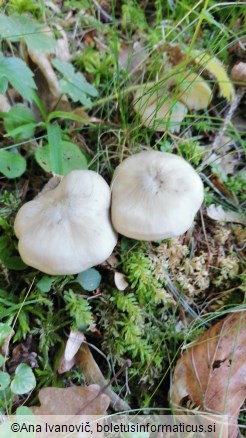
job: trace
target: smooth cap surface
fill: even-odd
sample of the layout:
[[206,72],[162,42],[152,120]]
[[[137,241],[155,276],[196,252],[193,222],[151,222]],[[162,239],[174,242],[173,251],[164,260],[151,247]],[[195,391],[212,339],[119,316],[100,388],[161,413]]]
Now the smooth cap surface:
[[19,239],[18,249],[23,260],[26,264],[48,274],[55,275],[76,274],[104,261],[110,256],[117,241],[117,236],[111,224],[110,217],[110,209],[111,195],[109,186],[103,178],[95,172],[87,170],[75,170],[65,176],[56,188],[23,205],[16,216],[14,227],[16,235]]
[[128,157],[118,166],[115,171],[111,188],[112,192],[112,200],[111,215],[114,228],[123,235],[135,239],[151,241],[178,236],[182,234],[191,227],[194,217],[202,203],[204,195],[203,185],[199,176],[189,163],[182,158],[173,154],[154,151],[147,151]]

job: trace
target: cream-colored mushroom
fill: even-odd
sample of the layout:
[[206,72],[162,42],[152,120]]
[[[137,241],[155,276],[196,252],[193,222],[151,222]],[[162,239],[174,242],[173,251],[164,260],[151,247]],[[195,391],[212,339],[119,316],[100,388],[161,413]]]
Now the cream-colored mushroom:
[[112,200],[111,215],[114,228],[123,235],[131,238],[150,241],[173,237],[181,235],[191,227],[195,215],[202,203],[204,195],[203,185],[199,176],[189,163],[182,158],[173,154],[154,151],[145,151],[127,158],[117,167],[113,177],[112,186]]
[[144,125],[161,132],[167,129],[171,132],[179,132],[181,123],[187,113],[187,109],[181,102],[172,100],[171,96],[168,95],[167,88],[150,82],[146,87],[137,91],[134,97],[134,109],[140,116]]
[[18,249],[23,260],[26,264],[48,274],[55,275],[76,274],[104,261],[110,256],[117,241],[117,236],[111,224],[110,217],[110,207],[111,195],[109,186],[103,178],[95,172],[87,170],[75,170],[65,176],[57,187],[39,196],[35,199],[23,205],[16,216],[14,227],[16,235],[19,239]]
[[[199,110],[207,108],[212,99],[212,91],[210,87],[207,82],[200,76],[195,73],[191,73],[187,74],[178,74],[173,76],[168,80],[168,84],[169,88],[177,84],[177,90],[175,90],[177,94],[177,98],[190,110]],[[182,79],[181,83],[178,82]]]
[[[140,116],[144,125],[153,128],[157,131],[164,131],[167,129],[171,132],[179,132],[183,120],[187,113],[187,108],[190,110],[199,110],[207,108],[212,98],[212,90],[206,81],[200,76],[192,72],[187,74],[182,72],[172,76],[165,81],[158,83],[150,82],[144,87],[139,89],[134,96],[134,109]],[[171,87],[175,88],[172,94]]]

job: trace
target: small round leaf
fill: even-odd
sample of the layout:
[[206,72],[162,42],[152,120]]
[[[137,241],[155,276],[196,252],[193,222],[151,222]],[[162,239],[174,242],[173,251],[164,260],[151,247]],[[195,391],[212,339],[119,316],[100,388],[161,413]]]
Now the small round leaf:
[[96,289],[99,285],[101,281],[101,276],[99,272],[95,269],[93,268],[91,268],[78,274],[76,281],[82,286],[84,290],[88,291],[92,291]]
[[0,325],[0,346],[3,345],[3,344],[7,337],[11,334],[12,330],[11,326],[8,325],[4,323],[3,323],[1,324]]
[[19,154],[17,152],[17,154],[4,150],[0,150],[0,172],[8,178],[15,178],[20,176],[25,172],[26,166],[26,162],[24,158]]
[[15,373],[15,376],[11,384],[11,391],[15,394],[20,394],[18,395],[24,394],[32,390],[36,385],[36,380],[32,370],[29,366],[23,363],[22,363],[17,366]]
[[5,390],[9,385],[10,381],[10,377],[8,373],[6,372],[0,371],[0,391]]
[[21,416],[25,415],[29,416],[29,415],[33,416],[33,412],[32,411],[29,407],[25,406],[22,406],[18,407],[16,411],[16,415],[21,415]]
[[45,293],[50,291],[53,281],[53,279],[52,278],[47,276],[43,276],[37,284],[37,287],[40,291]]

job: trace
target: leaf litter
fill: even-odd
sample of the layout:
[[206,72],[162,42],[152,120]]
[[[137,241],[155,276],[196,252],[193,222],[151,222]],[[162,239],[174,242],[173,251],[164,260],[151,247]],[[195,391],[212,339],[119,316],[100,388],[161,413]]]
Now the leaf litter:
[[[165,280],[163,273],[163,266],[170,270],[171,279],[186,296],[188,303],[197,303],[196,298],[205,300],[209,309],[209,301],[220,295],[236,278],[239,271],[240,258],[239,251],[234,248],[242,243],[243,235],[243,227],[228,223],[224,226],[219,223],[211,226],[206,223],[206,234],[201,233],[200,222],[189,243],[189,236],[182,239],[174,239],[169,243],[164,242],[149,251],[148,257],[151,262],[154,275],[161,279]],[[102,389],[108,387],[108,382],[103,375],[84,340],[84,335],[71,331],[60,366],[60,373],[70,369],[75,365],[80,366],[88,383],[93,382],[99,382],[100,386],[94,392],[94,396],[100,398]],[[61,84],[52,66],[50,55],[34,52],[32,62],[39,67],[41,74],[39,87],[45,108],[48,113],[55,108],[70,111],[71,105],[61,90]],[[165,97],[161,99],[154,94],[151,108],[146,116],[144,112],[140,115],[145,126],[153,128],[156,132],[162,132],[166,130],[171,134],[179,134],[182,128],[182,122],[187,111],[185,108],[174,122],[174,129],[170,124],[170,106],[165,108],[163,113],[161,108]],[[217,59],[199,51],[193,59],[193,64],[197,62],[197,69],[202,68],[206,75],[216,80],[221,93],[230,103],[235,96],[233,87],[224,65]],[[123,68],[128,68],[131,74],[139,69],[147,55],[141,45],[135,44],[127,46],[123,46],[120,60]],[[59,29],[62,38],[57,42],[56,57],[63,61],[70,62],[70,56],[66,33]],[[59,388],[48,388],[48,399],[42,396],[44,389],[40,391],[41,407],[49,409],[52,404],[59,410],[58,394],[50,390]],[[124,291],[129,287],[126,275],[114,270],[114,283],[119,290]],[[174,65],[184,62],[185,55],[178,45],[168,51]],[[217,216],[215,220],[219,221],[227,215],[226,222],[233,212],[216,207],[212,204],[213,214],[210,207],[206,210],[208,214]],[[233,163],[220,163],[226,174],[232,173],[237,166],[239,160],[235,159]],[[193,65],[190,73],[194,79],[188,86],[194,86],[193,82],[208,83],[194,72]],[[190,111],[199,110],[197,104],[188,104],[189,99],[192,95],[192,90],[184,102]],[[78,399],[77,390],[63,393],[66,399]],[[205,108],[209,105],[211,97],[209,89],[205,86],[204,90],[205,96]],[[219,152],[216,146],[216,157],[228,157],[227,151]],[[81,397],[80,402],[90,399],[89,391],[85,391]],[[231,81],[240,81],[238,74],[231,71]],[[173,88],[174,93],[182,100],[182,90]],[[171,301],[168,290],[163,289],[164,299]],[[144,97],[137,94],[137,100],[144,101]],[[76,90],[70,88],[70,93],[75,97]],[[93,43],[93,33],[87,40]],[[76,76],[76,72],[70,68],[69,72]],[[75,23],[75,19],[70,12],[70,18]],[[116,399],[111,393],[111,402]],[[172,108],[172,112],[176,113],[176,108]],[[30,58],[32,48],[29,47]],[[205,238],[209,248],[206,248]],[[129,60],[133,56],[133,63]],[[179,109],[183,107],[181,101]],[[229,222],[238,222],[230,219]],[[83,99],[84,104],[89,103]],[[56,8],[56,13],[61,12]],[[36,84],[39,79],[35,78]],[[66,83],[66,87],[71,86]]]
[[172,403],[176,406],[184,406],[188,399],[195,403],[199,408],[208,412],[225,414],[229,416],[229,434],[230,438],[236,438],[238,434],[238,429],[236,424],[240,409],[246,397],[246,384],[245,380],[246,370],[246,311],[231,313],[214,325],[201,336],[196,343],[186,349],[177,363],[174,370],[172,381],[172,387],[170,396]]

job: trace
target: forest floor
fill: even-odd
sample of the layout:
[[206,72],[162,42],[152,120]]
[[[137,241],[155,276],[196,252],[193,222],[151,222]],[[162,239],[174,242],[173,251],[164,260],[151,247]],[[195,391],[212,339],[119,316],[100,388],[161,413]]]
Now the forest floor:
[[[142,412],[170,411],[169,388],[174,384],[173,373],[177,360],[185,349],[212,326],[230,314],[245,312],[245,263],[243,252],[245,245],[245,188],[246,104],[245,100],[246,66],[245,6],[244,2],[186,1],[94,1],[81,0],[61,1],[1,0],[0,20],[0,203],[0,411],[15,412],[18,407],[38,405],[38,392],[43,388],[54,387],[65,388],[95,383],[102,387],[110,383],[106,391],[111,401],[111,410],[137,409]],[[37,196],[53,175],[63,176],[75,169],[90,169],[99,173],[110,185],[116,167],[127,157],[145,150],[152,150],[176,154],[189,162],[200,176],[204,185],[204,201],[190,229],[181,236],[156,242],[137,241],[120,235],[112,255],[103,263],[77,275],[48,275],[26,265],[19,256],[17,239],[14,232],[14,220],[21,205]],[[196,409],[197,403],[190,399],[186,401],[186,408]],[[243,405],[239,422],[245,422]]]

